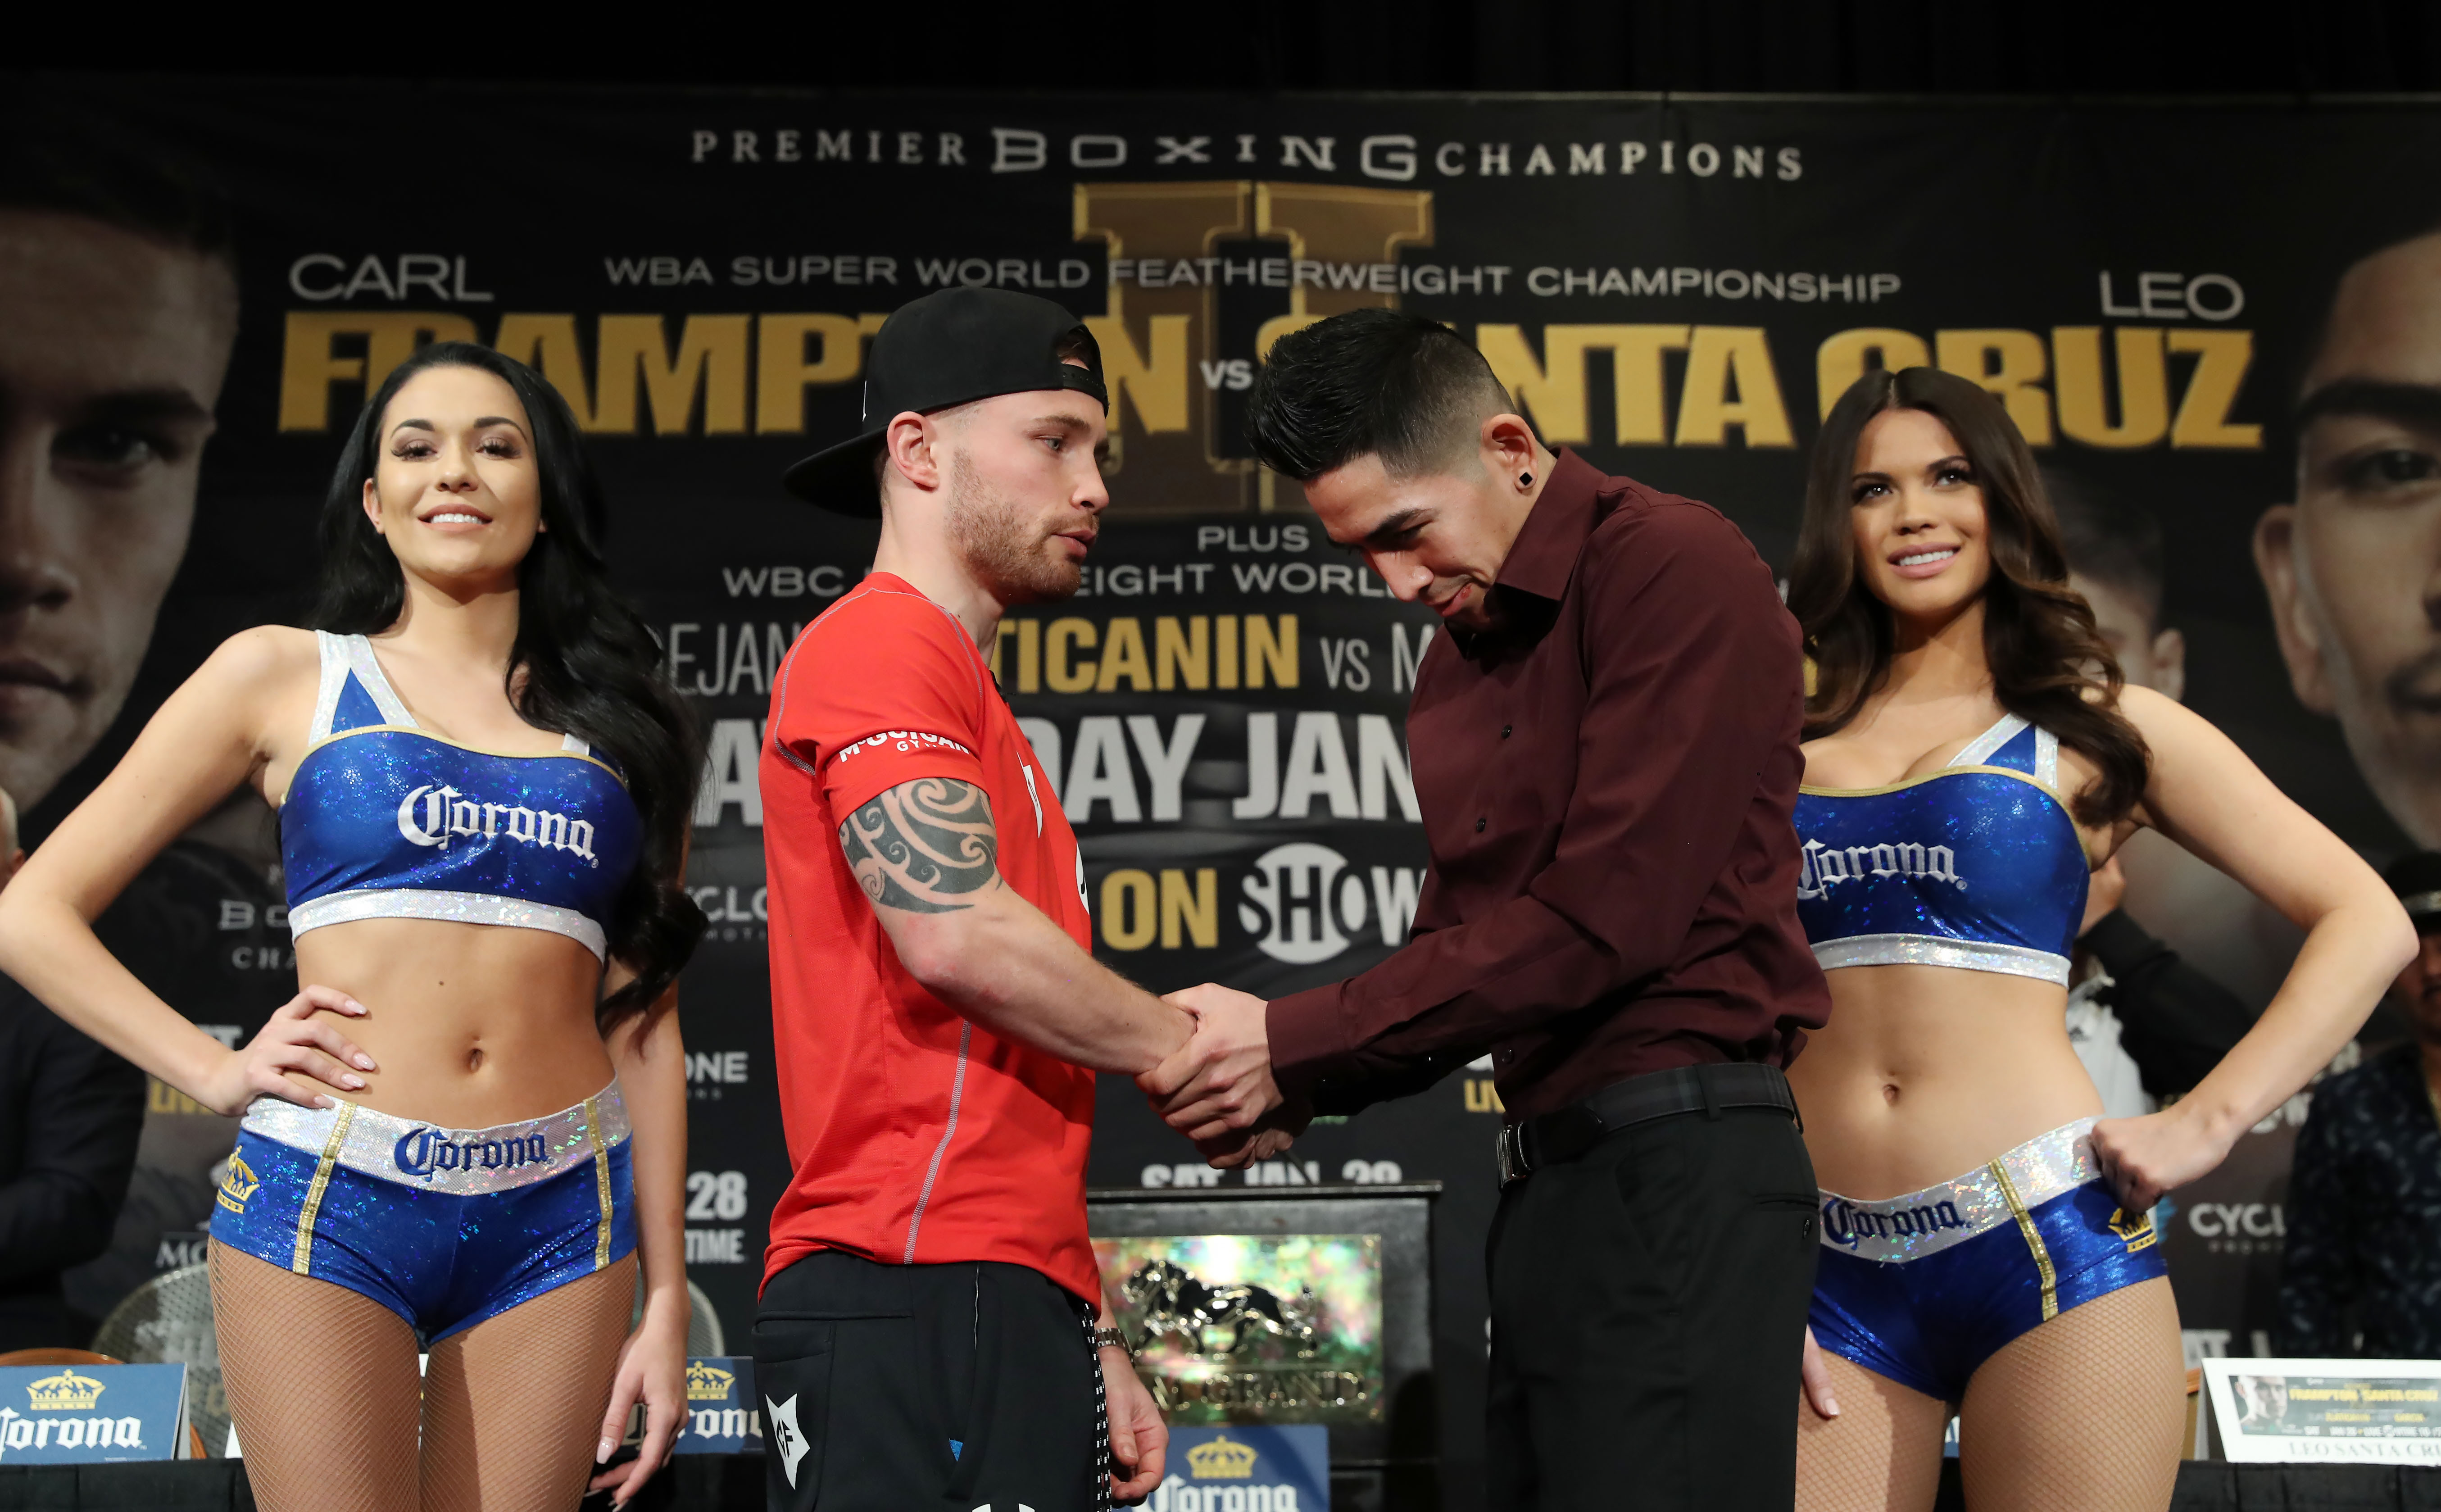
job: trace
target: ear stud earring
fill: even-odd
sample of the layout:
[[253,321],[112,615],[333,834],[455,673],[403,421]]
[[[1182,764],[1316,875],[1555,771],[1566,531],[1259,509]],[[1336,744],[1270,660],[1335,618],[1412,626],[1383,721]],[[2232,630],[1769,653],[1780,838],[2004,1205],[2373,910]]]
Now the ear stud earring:
[[1533,476],[1529,471],[1520,473],[1518,481],[1520,488],[1530,487],[1533,479]]

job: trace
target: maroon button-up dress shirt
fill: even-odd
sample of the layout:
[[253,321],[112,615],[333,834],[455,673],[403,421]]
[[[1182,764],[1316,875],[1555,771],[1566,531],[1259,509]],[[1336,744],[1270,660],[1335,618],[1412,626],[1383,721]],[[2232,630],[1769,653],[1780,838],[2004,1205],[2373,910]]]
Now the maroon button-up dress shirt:
[[1701,1062],[1753,1061],[1785,1066],[1829,1013],[1829,993],[1796,917],[1799,854],[1791,820],[1801,771],[1801,639],[1768,570],[1741,531],[1710,507],[1605,476],[1564,451],[1501,567],[1492,595],[1498,629],[1437,637],[1420,670],[1407,723],[1411,764],[1432,862],[1408,945],[1363,975],[1272,1001],[1267,1023],[1277,1082],[1327,1113],[1418,1089],[1490,1050],[1502,1100],[1512,1118],[1544,1114],[1636,1074]]

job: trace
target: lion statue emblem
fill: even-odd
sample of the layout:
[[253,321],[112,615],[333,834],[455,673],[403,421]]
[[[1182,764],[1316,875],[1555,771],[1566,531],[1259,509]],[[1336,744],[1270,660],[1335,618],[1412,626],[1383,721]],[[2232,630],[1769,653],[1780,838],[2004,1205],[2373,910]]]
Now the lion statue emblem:
[[[1289,1347],[1297,1359],[1312,1359],[1317,1350],[1319,1301],[1309,1287],[1285,1301],[1264,1287],[1241,1285],[1212,1287],[1171,1260],[1158,1259],[1139,1267],[1123,1282],[1122,1294],[1143,1322],[1145,1345],[1166,1337],[1176,1341],[1193,1355],[1239,1354],[1252,1342],[1275,1338]],[[1209,1335],[1229,1329],[1225,1351],[1212,1348]]]

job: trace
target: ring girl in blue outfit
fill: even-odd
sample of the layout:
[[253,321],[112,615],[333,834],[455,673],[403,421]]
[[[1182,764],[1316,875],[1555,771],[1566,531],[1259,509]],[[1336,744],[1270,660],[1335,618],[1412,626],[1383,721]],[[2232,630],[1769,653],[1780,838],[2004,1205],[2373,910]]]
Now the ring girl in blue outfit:
[[[245,1115],[209,1227],[219,1358],[256,1503],[271,1512],[512,1512],[575,1507],[591,1482],[624,1503],[658,1467],[685,1409],[682,1235],[685,1090],[673,982],[704,926],[680,882],[701,747],[644,621],[611,594],[591,531],[602,503],[568,405],[533,371],[484,348],[429,345],[388,374],[354,425],[324,507],[317,628],[258,627],[232,638],[163,706],[117,768],[53,834],[0,899],[0,966],[83,1031],[218,1112]],[[89,924],[154,855],[243,783],[277,813],[301,990],[245,1047],[226,1050],[142,986],[97,940]],[[640,1401],[649,1425],[639,1459],[598,1473]],[[640,1258],[647,1301],[630,1331]]]
[[[1834,1014],[1790,1070],[1821,1193],[1820,1249],[1799,1428],[1798,1505],[1809,1512],[1921,1512],[1933,1504],[1946,1419],[1958,1412],[1967,1506],[2113,1512],[2168,1505],[2185,1414],[2178,1319],[2149,1212],[2161,1195],[2213,1169],[2241,1132],[2293,1092],[2348,1039],[2416,944],[2408,921],[2369,867],[2280,793],[2226,737],[2173,701],[2123,682],[2084,602],[2070,590],[2055,525],[2026,443],[1996,399],[1965,378],[1917,368],[1868,373],[1837,402],[1817,445],[1788,595],[1814,660],[1799,803],[1799,914],[1833,990]],[[2289,980],[2245,1038],[2189,1096],[2149,1117],[2109,1120],[2065,1032],[2068,955],[2083,923],[2088,879],[2141,824],[2159,829],[2247,885],[2309,932]]]

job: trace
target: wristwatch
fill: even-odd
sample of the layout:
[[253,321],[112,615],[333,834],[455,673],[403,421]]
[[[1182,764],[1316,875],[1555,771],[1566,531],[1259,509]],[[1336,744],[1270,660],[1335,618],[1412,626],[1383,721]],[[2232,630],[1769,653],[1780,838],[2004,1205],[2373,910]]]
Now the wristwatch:
[[1094,1339],[1096,1348],[1117,1348],[1127,1355],[1131,1361],[1136,1358],[1135,1351],[1130,1344],[1123,1331],[1116,1327],[1101,1327],[1094,1331]]

